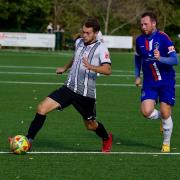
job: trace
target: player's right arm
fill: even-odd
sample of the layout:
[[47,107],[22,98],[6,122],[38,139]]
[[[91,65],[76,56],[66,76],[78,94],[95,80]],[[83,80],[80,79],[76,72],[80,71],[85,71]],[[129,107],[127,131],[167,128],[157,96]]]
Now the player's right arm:
[[[57,75],[58,74],[61,74],[65,72],[70,68],[71,68],[72,65],[74,60],[75,54],[74,55],[70,61],[62,67],[58,67],[56,70]],[[82,39],[83,38],[78,38],[77,40],[76,38],[75,47],[75,52],[76,50],[81,43]]]
[[141,82],[140,74],[141,70],[142,62],[142,56],[141,58],[140,54],[138,50],[138,45],[136,41],[136,52],[134,56],[134,60],[135,72],[135,84],[138,88],[140,86]]
[[56,70],[57,75],[58,74],[61,74],[65,72],[71,67],[73,63],[73,59],[72,58],[69,62],[62,67],[58,67]]
[[135,63],[135,84],[137,87],[140,86],[141,82],[140,74],[141,68],[141,56],[135,55],[134,59]]

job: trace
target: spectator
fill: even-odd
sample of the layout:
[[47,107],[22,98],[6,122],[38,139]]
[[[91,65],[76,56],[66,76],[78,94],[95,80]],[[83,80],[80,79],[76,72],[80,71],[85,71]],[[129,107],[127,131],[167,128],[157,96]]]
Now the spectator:
[[99,31],[97,35],[97,40],[98,40],[104,43],[104,41],[103,36],[101,31]]
[[54,32],[56,36],[56,44],[55,49],[58,50],[62,50],[63,44],[63,33],[65,32],[63,28],[64,27],[61,27],[58,23]]
[[52,32],[53,34],[53,23],[51,22],[50,21],[47,27],[47,33],[51,34]]

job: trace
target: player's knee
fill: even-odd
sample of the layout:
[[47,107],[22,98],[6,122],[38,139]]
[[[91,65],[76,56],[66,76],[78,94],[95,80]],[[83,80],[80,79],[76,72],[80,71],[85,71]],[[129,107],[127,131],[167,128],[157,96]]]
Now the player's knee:
[[92,131],[96,130],[97,127],[96,122],[97,121],[87,121],[85,124],[85,125],[87,129],[87,130],[91,130]]
[[163,119],[167,119],[172,115],[168,112],[161,112],[161,118]]
[[37,108],[37,113],[41,114],[42,115],[46,115],[47,114],[47,110],[46,106],[41,103],[40,103]]
[[150,114],[151,116],[152,111],[148,110],[142,110],[141,112],[145,118],[149,118]]
[[94,129],[92,124],[86,124],[86,129],[89,130],[93,131]]

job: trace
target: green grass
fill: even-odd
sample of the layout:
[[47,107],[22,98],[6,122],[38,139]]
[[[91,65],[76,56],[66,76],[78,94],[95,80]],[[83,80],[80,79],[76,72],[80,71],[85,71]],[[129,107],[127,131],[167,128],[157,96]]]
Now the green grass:
[[[180,155],[140,154],[142,155],[132,154],[28,154],[20,156],[11,154],[0,154],[0,179],[5,180],[68,180],[72,179],[77,180],[140,180],[179,179],[180,163]],[[38,103],[53,90],[59,87],[58,82],[63,83],[67,76],[58,76],[54,73],[57,66],[61,66],[71,58],[72,52],[55,53],[51,52],[20,52],[0,51],[0,116],[0,152],[9,152],[9,147],[7,140],[8,136],[19,134],[26,134],[28,127],[34,116]],[[136,152],[159,153],[162,139],[159,133],[159,122],[148,121],[142,117],[139,111],[140,101],[139,103],[140,90],[133,86],[114,86],[111,84],[128,84],[133,85],[134,77],[128,75],[133,75],[133,54],[123,53],[111,53],[113,75],[119,76],[100,76],[97,81],[97,116],[98,120],[103,122],[108,131],[112,131],[114,139],[112,152]],[[49,114],[45,124],[33,144],[32,151],[47,152],[90,152],[99,151],[101,147],[101,141],[95,134],[86,130],[84,126],[80,115],[71,107],[62,111],[55,111]],[[180,142],[179,144],[180,128],[179,118],[180,110],[180,87],[177,87],[176,96],[176,105],[173,110],[174,128],[172,139],[172,153],[180,153]],[[55,83],[53,84],[22,84],[17,82],[34,82]],[[180,85],[179,72],[180,74],[180,67],[177,66],[177,84]],[[109,84],[105,87],[101,84]]]

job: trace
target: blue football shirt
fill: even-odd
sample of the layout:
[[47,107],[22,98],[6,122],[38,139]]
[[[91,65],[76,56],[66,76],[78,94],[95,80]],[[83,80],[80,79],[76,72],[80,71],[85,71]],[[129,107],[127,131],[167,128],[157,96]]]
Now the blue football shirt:
[[165,64],[157,60],[154,56],[154,50],[157,49],[160,51],[160,55],[163,57],[169,57],[171,53],[175,53],[175,49],[171,40],[168,35],[161,31],[157,30],[149,36],[143,34],[136,38],[136,56],[139,56],[142,62],[142,69],[144,77],[144,86],[146,83],[151,84],[158,84],[156,83],[166,84],[174,80],[175,80],[175,72],[172,65]]

